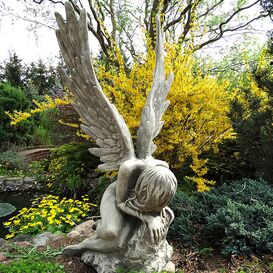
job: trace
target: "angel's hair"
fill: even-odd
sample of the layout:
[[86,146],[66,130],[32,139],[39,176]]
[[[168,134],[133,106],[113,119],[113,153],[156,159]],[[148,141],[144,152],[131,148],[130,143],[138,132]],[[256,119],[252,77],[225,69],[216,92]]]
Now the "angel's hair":
[[126,203],[131,207],[141,212],[159,212],[167,205],[174,195],[176,191],[177,185],[177,181],[174,175],[167,167],[156,166],[145,169],[140,175],[136,183],[135,189],[135,193],[133,198],[128,199]]

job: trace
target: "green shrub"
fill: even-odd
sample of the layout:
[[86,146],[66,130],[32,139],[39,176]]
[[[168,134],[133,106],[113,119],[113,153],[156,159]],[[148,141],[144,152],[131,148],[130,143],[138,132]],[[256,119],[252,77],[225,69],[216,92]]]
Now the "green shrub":
[[15,150],[14,148],[7,151],[0,153],[0,175],[7,176],[22,176],[26,175],[26,164],[21,156],[17,153],[16,148]]
[[8,84],[0,84],[0,121],[1,119],[0,126],[0,150],[6,150],[10,143],[23,146],[21,145],[29,144],[32,139],[33,125],[33,121],[29,120],[25,121],[21,123],[16,126],[10,125],[10,119],[5,112],[7,111],[12,112],[13,110],[22,111],[26,110],[30,105],[30,101],[26,97],[22,90],[18,88],[13,87]]
[[252,254],[273,253],[273,188],[263,180],[254,180],[244,179],[242,180],[233,182],[214,189],[209,192],[197,193],[190,197],[179,191],[172,202],[171,206],[176,216],[174,223],[170,226],[170,236],[179,241],[186,246],[203,247],[211,247],[221,251],[224,255],[241,254]]
[[64,266],[56,263],[51,262],[37,261],[33,261],[32,259],[24,260],[23,259],[18,261],[14,261],[8,264],[0,264],[0,272],[3,273],[34,273],[32,272],[39,273],[65,273],[64,268]]
[[0,164],[4,164],[8,166],[9,166],[10,169],[22,169],[26,167],[26,165],[23,159],[18,153],[15,148],[14,148],[7,151],[0,153]]
[[90,143],[69,143],[71,144],[66,144],[54,149],[50,160],[49,169],[50,175],[48,180],[50,185],[55,193],[67,195],[72,196],[80,196],[88,191],[90,188],[87,177],[88,172],[98,167],[99,161],[97,158],[89,153],[88,148],[90,148]]
[[47,159],[42,159],[44,160],[34,161],[28,164],[27,169],[28,175],[34,177],[39,182],[43,183],[47,183],[48,177],[49,175],[47,171],[48,169],[49,164],[49,160]]

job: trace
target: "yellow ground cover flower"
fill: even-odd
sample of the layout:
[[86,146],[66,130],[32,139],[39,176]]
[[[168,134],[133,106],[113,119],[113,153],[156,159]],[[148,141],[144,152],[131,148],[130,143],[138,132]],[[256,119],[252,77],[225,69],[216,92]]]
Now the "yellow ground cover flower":
[[4,224],[5,227],[9,228],[10,233],[6,237],[6,239],[9,239],[20,233],[29,234],[36,234],[42,231],[49,231],[53,232],[55,231],[68,232],[76,223],[80,223],[87,215],[93,205],[88,202],[89,200],[87,196],[83,197],[86,199],[83,201],[63,198],[62,200],[57,196],[49,195],[33,200],[31,208],[24,208],[15,216],[11,218],[6,222]]

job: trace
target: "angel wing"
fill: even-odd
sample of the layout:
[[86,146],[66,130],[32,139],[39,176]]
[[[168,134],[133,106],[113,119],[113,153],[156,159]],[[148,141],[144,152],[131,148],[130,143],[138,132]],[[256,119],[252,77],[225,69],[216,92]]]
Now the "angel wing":
[[81,127],[83,131],[96,141],[99,148],[90,148],[89,151],[93,154],[99,157],[104,164],[99,165],[100,170],[117,170],[122,161],[135,157],[134,148],[130,132],[122,117],[118,112],[115,106],[111,103],[103,92],[98,82],[92,65],[89,47],[86,14],[84,10],[81,12],[79,20],[77,19],[72,5],[68,2],[65,3],[67,21],[65,21],[59,13],[55,14],[59,29],[56,34],[60,48],[70,76],[61,67],[59,70],[61,77],[73,94],[76,100],[74,107],[79,114],[83,121]]
[[137,157],[141,159],[147,158],[153,154],[156,149],[156,145],[153,143],[153,139],[158,135],[162,128],[164,122],[161,119],[164,113],[169,105],[169,101],[166,101],[166,98],[173,80],[173,74],[171,73],[165,82],[164,65],[164,48],[163,44],[164,38],[164,34],[160,24],[160,19],[158,15],[156,17],[156,28],[157,32],[156,49],[156,66],[154,70],[152,87],[147,99],[146,104],[142,111],[142,116],[137,135],[137,142],[136,147]]

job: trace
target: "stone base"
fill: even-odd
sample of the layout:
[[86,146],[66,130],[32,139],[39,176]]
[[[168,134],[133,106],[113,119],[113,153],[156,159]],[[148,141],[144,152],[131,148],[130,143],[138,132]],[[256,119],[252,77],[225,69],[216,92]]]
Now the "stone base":
[[91,251],[87,251],[83,253],[81,257],[82,261],[88,265],[92,266],[96,269],[98,273],[116,273],[119,269],[124,270],[142,272],[148,273],[155,272],[160,272],[165,270],[166,266],[169,267],[171,258],[173,253],[173,249],[168,243],[166,239],[166,234],[162,239],[159,244],[151,244],[148,231],[145,225],[141,224],[136,230],[133,235],[128,242],[127,246],[124,250],[114,253],[105,254]]

